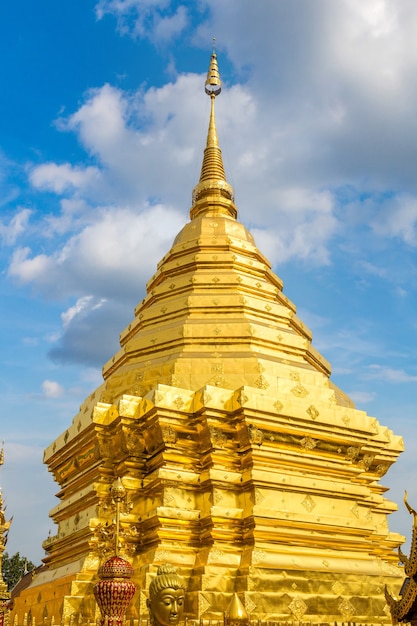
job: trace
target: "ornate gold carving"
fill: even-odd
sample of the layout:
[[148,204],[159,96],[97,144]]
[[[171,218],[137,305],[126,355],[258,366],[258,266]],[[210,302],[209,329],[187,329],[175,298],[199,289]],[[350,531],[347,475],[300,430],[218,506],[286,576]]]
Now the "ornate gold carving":
[[164,506],[176,506],[175,498],[174,497],[171,493],[166,490],[164,491],[163,498]]
[[343,598],[338,605],[338,608],[344,619],[347,620],[355,613],[355,609],[351,602],[346,598]]
[[378,464],[375,470],[376,474],[380,477],[382,477],[388,470],[390,466],[388,463],[380,463],[382,464]]
[[216,562],[221,561],[224,556],[224,553],[220,550],[216,548],[210,550],[208,558],[208,563],[214,563]]
[[318,442],[312,438],[308,436],[303,438],[300,442],[301,446],[305,449],[308,450],[312,450],[316,447]]
[[163,441],[167,444],[171,445],[175,445],[177,441],[177,433],[175,429],[170,425],[166,426],[162,426],[162,433]]
[[248,614],[252,613],[257,607],[257,606],[252,600],[250,596],[247,592],[244,592],[244,605],[246,610]]
[[210,427],[210,435],[212,443],[216,446],[222,448],[226,445],[227,441],[227,438],[225,434],[219,429],[214,427]]
[[209,602],[202,592],[198,592],[198,615],[200,616],[207,612],[208,610],[211,606],[210,602]]
[[319,411],[317,409],[314,405],[311,405],[306,411],[311,418],[312,420],[316,420],[319,415]]
[[155,552],[154,561],[156,563],[162,563],[170,560],[171,556],[171,553],[167,550],[158,550]]
[[291,389],[291,394],[292,392],[294,396],[301,398],[305,398],[309,393],[307,389],[300,384],[297,385]]
[[260,490],[261,489],[256,488],[254,494],[255,492],[255,503],[257,504],[261,504],[265,499],[265,498]]
[[255,382],[255,386],[260,389],[264,389],[265,390],[270,386],[268,382],[265,377],[261,375]]
[[350,509],[353,515],[357,518],[359,518],[359,514],[360,510],[356,502]]
[[375,455],[371,454],[367,454],[363,456],[363,457],[359,462],[359,466],[365,468],[366,472],[370,469],[375,458]]
[[334,594],[338,596],[342,594],[344,590],[344,586],[340,581],[336,581],[331,587]]
[[307,606],[305,602],[298,596],[294,598],[288,606],[291,612],[297,620],[301,621],[303,617],[303,616],[307,610]]
[[181,396],[177,396],[174,400],[173,403],[179,411],[184,405],[184,401],[182,397]]
[[127,427],[122,427],[123,439],[123,448],[130,454],[134,456],[140,456],[144,451],[144,443],[141,437],[138,433],[136,429]]
[[316,506],[316,504],[313,498],[309,495],[307,495],[301,503],[304,508],[309,512],[311,513],[312,511]]
[[218,490],[214,490],[213,497],[213,499],[214,505],[218,505],[223,499],[223,494]]
[[278,400],[273,405],[277,412],[278,413],[280,413],[283,408],[283,403]]
[[250,442],[260,446],[261,445],[262,445],[264,439],[264,435],[262,431],[255,426],[254,425],[250,425],[248,430]]
[[358,457],[360,453],[360,448],[353,446],[349,446],[346,453],[347,458],[353,461],[355,461]]
[[252,565],[256,565],[262,562],[266,557],[266,552],[260,549],[254,549],[252,553]]

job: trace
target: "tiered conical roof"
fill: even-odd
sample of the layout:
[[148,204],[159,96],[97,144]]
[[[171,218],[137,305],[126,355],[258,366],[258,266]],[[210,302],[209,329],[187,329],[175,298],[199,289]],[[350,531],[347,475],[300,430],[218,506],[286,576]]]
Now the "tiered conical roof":
[[244,384],[264,389],[277,387],[279,379],[286,378],[293,366],[310,372],[312,381],[321,376],[330,396],[336,393],[338,401],[351,406],[351,402],[328,382],[331,366],[313,347],[311,331],[296,317],[296,308],[282,292],[283,283],[273,272],[269,262],[258,249],[250,232],[238,221],[232,186],[227,182],[215,122],[215,99],[221,90],[216,54],[212,53],[205,91],[211,98],[210,120],[200,179],[193,191],[193,202],[190,212],[191,220],[177,236],[171,249],[158,265],[157,271],[148,283],[146,297],[136,308],[134,320],[121,335],[121,349],[103,369],[110,400],[114,401],[114,395],[131,391],[135,386],[143,395],[157,383],[175,384],[188,389],[197,389],[208,383],[233,389]]

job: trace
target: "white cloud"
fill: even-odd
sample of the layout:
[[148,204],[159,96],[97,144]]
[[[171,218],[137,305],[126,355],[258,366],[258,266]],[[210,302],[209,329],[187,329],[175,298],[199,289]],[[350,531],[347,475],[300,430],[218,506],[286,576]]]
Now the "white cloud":
[[406,383],[413,382],[413,383],[417,381],[417,375],[413,375],[408,373],[401,369],[396,369],[389,367],[385,367],[378,364],[373,364],[369,366],[369,372],[367,375],[367,379],[375,379],[382,380],[386,382],[395,383]]
[[8,272],[10,277],[18,277],[22,283],[29,283],[35,281],[37,281],[40,276],[46,276],[52,267],[51,259],[45,254],[39,254],[32,258],[29,258],[31,251],[29,247],[22,248],[17,248],[13,253]]
[[99,182],[100,174],[98,168],[90,166],[88,167],[77,167],[67,163],[60,165],[53,163],[46,163],[34,168],[30,174],[30,181],[35,188],[43,189],[60,194],[64,193],[72,189],[76,189],[88,187]]
[[353,401],[356,405],[360,406],[367,403],[372,402],[375,398],[376,394],[374,392],[354,391],[353,392],[349,392],[349,396]]
[[61,314],[62,323],[64,330],[77,318],[83,317],[90,311],[100,308],[106,301],[105,299],[100,299],[97,301],[94,297],[90,295],[78,299],[75,305],[71,307]]
[[15,244],[20,235],[24,233],[27,228],[30,216],[32,212],[31,210],[26,208],[27,209],[20,209],[10,220],[7,224],[0,221],[0,237],[4,242],[5,244],[10,246]]
[[143,285],[153,272],[159,259],[163,256],[183,223],[183,217],[169,208],[160,205],[148,208],[141,213],[128,209],[112,208],[97,209],[94,222],[85,227],[77,234],[69,238],[63,247],[49,254],[33,254],[29,248],[20,248],[14,252],[9,268],[9,275],[24,284],[31,284],[36,291],[40,291],[50,298],[93,296],[100,298],[120,298],[131,303],[133,298],[142,292]]
[[167,43],[182,33],[188,24],[188,12],[185,4],[171,8],[171,3],[166,0],[100,0],[96,6],[96,14],[99,20],[106,14],[113,14],[117,18],[119,30],[124,34],[129,33],[135,37],[145,37],[156,43]]
[[58,382],[50,380],[45,380],[42,384],[42,389],[43,395],[47,398],[57,398],[61,397],[64,393],[64,389]]

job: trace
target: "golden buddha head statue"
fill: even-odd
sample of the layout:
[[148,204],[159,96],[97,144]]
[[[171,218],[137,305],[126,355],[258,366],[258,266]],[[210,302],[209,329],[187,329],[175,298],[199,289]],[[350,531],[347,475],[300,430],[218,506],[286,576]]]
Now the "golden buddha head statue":
[[184,610],[185,598],[185,582],[178,574],[175,568],[168,563],[159,567],[155,579],[150,583],[149,590],[149,597],[147,604],[150,616],[150,623],[154,626],[176,626],[181,621]]

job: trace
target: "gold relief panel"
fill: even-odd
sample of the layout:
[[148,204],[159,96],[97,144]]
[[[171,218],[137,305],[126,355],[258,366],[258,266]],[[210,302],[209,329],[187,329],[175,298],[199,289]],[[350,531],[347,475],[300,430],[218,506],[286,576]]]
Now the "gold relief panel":
[[198,617],[200,617],[205,613],[206,613],[211,606],[211,604],[202,592],[198,591],[197,593],[198,601]]
[[148,594],[147,592],[141,589],[139,592],[139,614],[142,620],[147,618],[149,615],[149,611],[147,606]]
[[345,426],[348,427],[351,421],[351,418],[346,414],[344,415],[343,415],[341,419]]
[[222,560],[224,556],[224,552],[216,548],[210,550],[208,557],[208,564],[211,564],[216,563]]
[[311,513],[316,506],[316,503],[313,498],[309,495],[307,495],[301,503],[305,510]]
[[169,507],[177,507],[176,501],[174,495],[171,493],[166,489],[165,488],[163,495],[163,505]]
[[370,469],[375,458],[375,455],[371,454],[367,454],[363,456],[363,457],[359,462],[359,466],[364,468],[367,472]]
[[270,386],[266,378],[262,375],[260,377],[255,380],[255,387],[265,390]]
[[76,465],[78,468],[82,468],[95,458],[95,444],[92,442],[90,442],[89,447],[84,452],[77,455],[76,460]]
[[134,456],[140,456],[144,451],[144,444],[143,440],[135,428],[123,427],[122,429],[123,445],[123,449],[131,455]]
[[227,436],[219,429],[214,427],[210,427],[209,429],[211,441],[214,447],[224,448],[227,443]]
[[347,458],[351,460],[352,461],[356,461],[360,453],[361,449],[360,447],[350,446],[347,449],[346,454]]
[[261,504],[265,499],[264,495],[263,495],[261,490],[258,488],[256,488],[254,492],[254,503],[257,504]]
[[384,476],[385,474],[388,470],[390,466],[390,464],[388,463],[382,463],[378,465],[377,466],[375,472],[380,477]]
[[170,551],[161,549],[156,551],[154,557],[154,565],[159,563],[160,564],[171,561],[172,555]]
[[354,517],[359,518],[360,514],[360,510],[358,505],[356,502],[350,509]]
[[343,584],[339,581],[336,581],[332,586],[331,588],[333,593],[337,596],[341,596],[345,589],[345,588]]
[[305,398],[309,393],[307,389],[306,389],[303,385],[299,384],[297,385],[291,389],[291,393],[295,396],[299,398]]
[[160,446],[163,442],[163,438],[161,429],[159,424],[153,424],[147,428],[145,428],[143,432],[143,436],[145,444],[145,448],[147,452],[151,452]]
[[264,550],[255,548],[252,553],[252,564],[254,565],[258,565],[263,562],[266,558],[267,554]]
[[177,431],[170,425],[166,425],[168,426],[162,426],[161,430],[164,443],[170,445],[174,446],[176,444],[178,435],[177,436]]
[[308,608],[306,604],[300,596],[296,596],[291,602],[288,606],[292,614],[297,620],[301,621]]
[[351,602],[346,598],[345,598],[340,601],[338,608],[340,612],[343,617],[343,619],[349,621],[351,617],[355,614],[355,608]]
[[317,446],[318,442],[314,439],[308,436],[301,439],[300,444],[304,449],[310,451],[314,449]]
[[245,591],[244,594],[244,605],[246,610],[248,614],[250,614],[256,610],[257,606],[255,603],[251,598],[251,594]]
[[264,435],[262,431],[255,426],[254,425],[250,425],[248,429],[249,439],[251,443],[261,446],[264,440]]
[[283,407],[283,403],[278,400],[276,401],[275,401],[273,405],[277,412],[278,413],[280,413],[282,411]]
[[313,421],[316,420],[319,415],[319,411],[317,409],[314,405],[311,405],[306,411]]

